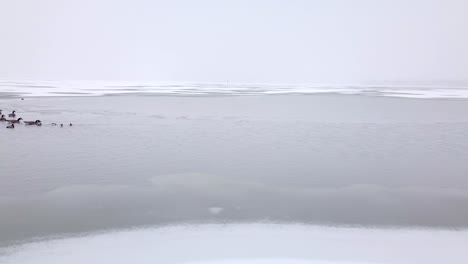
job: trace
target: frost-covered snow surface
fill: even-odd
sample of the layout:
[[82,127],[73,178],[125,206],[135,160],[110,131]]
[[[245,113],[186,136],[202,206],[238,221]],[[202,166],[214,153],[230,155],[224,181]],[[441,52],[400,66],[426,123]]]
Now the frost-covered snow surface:
[[1,264],[46,264],[65,263],[69,264],[94,263],[110,263],[115,264],[132,263],[147,264],[152,263],[221,264],[273,264],[288,263],[292,264],[315,263],[319,264],[374,263],[420,263],[425,264],[438,263],[468,263],[466,248],[468,244],[468,231],[392,229],[339,228],[333,227],[299,225],[259,224],[234,224],[222,225],[216,224],[192,226],[177,226],[149,229],[143,229],[105,233],[80,237],[59,239],[33,243],[9,249],[0,260]]

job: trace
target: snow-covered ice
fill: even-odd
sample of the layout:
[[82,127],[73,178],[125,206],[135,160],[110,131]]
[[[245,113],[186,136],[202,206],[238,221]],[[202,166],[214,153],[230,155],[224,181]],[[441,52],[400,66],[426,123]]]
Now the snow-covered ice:
[[115,264],[132,263],[147,264],[152,263],[217,264],[278,264],[282,263],[295,264],[311,263],[322,264],[379,263],[419,263],[424,264],[455,263],[468,263],[466,248],[468,244],[468,231],[459,231],[420,229],[376,229],[312,226],[296,224],[273,224],[256,223],[252,224],[212,224],[188,226],[181,225],[149,229],[140,229],[97,234],[78,237],[57,239],[27,244],[13,248],[9,248],[7,254],[0,258],[1,264],[44,264],[65,263],[69,264],[88,263],[110,263]]

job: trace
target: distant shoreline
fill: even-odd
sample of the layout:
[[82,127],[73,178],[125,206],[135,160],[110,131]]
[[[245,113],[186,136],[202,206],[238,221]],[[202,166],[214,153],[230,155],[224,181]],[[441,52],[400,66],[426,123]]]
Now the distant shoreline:
[[179,96],[241,96],[264,95],[305,95],[328,94],[351,95],[362,95],[380,97],[390,97],[424,99],[468,99],[468,88],[464,87],[414,86],[370,86],[366,85],[362,86],[356,85],[302,85],[238,84],[219,84],[209,83],[205,84],[161,83],[154,84],[150,83],[139,84],[103,82],[24,82],[0,81],[0,98],[31,97],[98,96],[121,95],[142,95]]

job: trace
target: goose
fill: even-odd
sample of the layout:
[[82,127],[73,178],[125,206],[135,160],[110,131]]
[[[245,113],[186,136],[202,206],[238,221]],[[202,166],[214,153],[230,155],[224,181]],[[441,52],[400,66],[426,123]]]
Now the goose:
[[11,125],[6,126],[6,128],[11,129],[13,129],[15,127],[14,124],[9,124]]
[[14,120],[5,120],[8,122],[12,124],[17,123],[21,123],[19,122],[23,119],[22,118],[18,118],[17,120],[12,119]]
[[16,117],[16,113],[15,115],[16,111],[14,110],[13,109],[12,113],[8,114],[8,117],[14,117],[12,118]]
[[0,117],[0,121],[6,121],[7,119],[6,120],[5,115],[1,115]]
[[37,121],[22,121],[27,125],[38,125],[38,127],[41,123],[41,121],[39,120],[35,120]]

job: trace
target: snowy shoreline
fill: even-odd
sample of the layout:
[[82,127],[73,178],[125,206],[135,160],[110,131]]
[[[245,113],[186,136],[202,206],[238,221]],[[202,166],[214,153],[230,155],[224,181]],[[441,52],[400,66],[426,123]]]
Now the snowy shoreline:
[[219,84],[213,83],[201,84],[179,83],[141,83],[107,82],[86,82],[84,81],[66,82],[0,81],[0,97],[52,97],[75,96],[97,96],[130,94],[187,96],[220,95],[237,95],[241,96],[256,95],[267,95],[296,94],[300,95],[315,94],[367,95],[374,96],[425,99],[449,98],[450,99],[468,99],[468,88],[464,87],[415,86],[370,86],[348,85],[293,85],[287,84],[281,85],[259,84]]
[[142,263],[250,263],[374,263],[467,263],[465,246],[468,242],[468,231],[415,230],[407,229],[400,230],[384,229],[346,228],[301,225],[297,224],[253,224],[230,224],[226,225],[212,224],[188,226],[184,225],[150,229],[139,229],[98,234],[81,237],[59,239],[28,244],[14,248],[6,255],[0,258],[0,262],[5,264],[50,263],[130,263],[135,262]]

